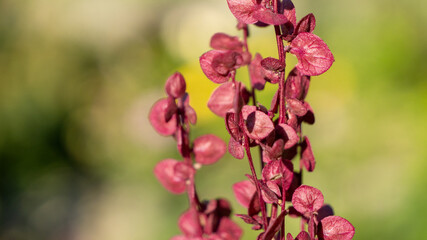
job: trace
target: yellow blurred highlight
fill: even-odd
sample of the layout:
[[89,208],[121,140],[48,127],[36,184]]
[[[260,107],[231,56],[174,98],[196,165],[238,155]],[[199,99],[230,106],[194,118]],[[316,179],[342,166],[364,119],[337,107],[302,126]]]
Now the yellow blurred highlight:
[[195,110],[197,114],[198,121],[208,122],[214,115],[207,107],[207,103],[212,93],[219,85],[214,83],[207,78],[201,69],[198,61],[193,61],[188,64],[182,67],[178,70],[183,74],[187,84],[187,91],[190,97],[190,104]]

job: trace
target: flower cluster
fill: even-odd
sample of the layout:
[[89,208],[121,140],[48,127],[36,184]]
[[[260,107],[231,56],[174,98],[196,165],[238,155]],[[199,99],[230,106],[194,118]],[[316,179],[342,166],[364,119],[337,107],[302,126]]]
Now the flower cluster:
[[242,233],[241,228],[229,218],[231,214],[231,208],[229,202],[224,199],[218,199],[201,202],[197,194],[194,179],[197,170],[203,165],[209,165],[218,161],[226,153],[226,145],[221,139],[214,135],[210,134],[204,135],[197,138],[191,143],[189,138],[190,130],[190,124],[196,124],[197,118],[196,112],[189,104],[189,97],[186,91],[186,84],[183,76],[178,72],[169,77],[164,88],[169,97],[158,100],[150,110],[149,119],[151,124],[158,133],[165,136],[173,136],[176,140],[179,153],[183,157],[183,161],[179,161],[174,159],[166,159],[159,162],[155,167],[154,171],[155,175],[162,185],[169,191],[175,194],[181,194],[187,192],[189,203],[189,209],[181,215],[178,224],[182,234],[171,239],[176,240],[232,240],[239,239]]
[[[302,185],[303,171],[311,172],[315,169],[316,163],[309,139],[302,131],[302,123],[315,124],[314,113],[306,98],[312,76],[320,75],[328,70],[334,61],[334,57],[325,42],[313,33],[316,23],[314,15],[310,13],[297,22],[294,5],[291,0],[227,0],[229,8],[238,22],[237,28],[243,31],[243,39],[222,33],[218,33],[212,36],[210,45],[213,49],[200,56],[200,65],[207,78],[213,82],[221,85],[213,91],[208,103],[209,109],[217,115],[224,118],[226,128],[230,136],[228,152],[237,159],[242,159],[247,156],[251,173],[246,179],[233,185],[234,193],[239,203],[247,209],[247,214],[237,214],[243,221],[252,225],[253,230],[262,230],[257,239],[265,240],[276,239],[294,239],[290,233],[286,234],[284,222],[285,216],[301,218],[301,231],[295,239],[321,239],[330,240],[335,239],[350,240],[354,234],[354,228],[350,222],[340,216],[333,216],[332,208],[324,203],[323,195],[320,190],[310,186]],[[262,27],[274,25],[279,58],[268,57],[264,58],[257,52],[254,56],[249,50],[248,43],[249,23]],[[272,99],[270,109],[255,101],[256,90],[263,90],[266,83],[278,85],[277,91]],[[236,71],[244,66],[248,66],[251,88],[247,89],[236,77]],[[253,147],[259,147],[261,154],[261,179],[256,173],[251,152]],[[294,54],[299,61],[285,79],[286,53]],[[292,202],[288,207],[285,202]],[[267,208],[272,211],[267,214]],[[248,104],[252,98],[252,105]]]

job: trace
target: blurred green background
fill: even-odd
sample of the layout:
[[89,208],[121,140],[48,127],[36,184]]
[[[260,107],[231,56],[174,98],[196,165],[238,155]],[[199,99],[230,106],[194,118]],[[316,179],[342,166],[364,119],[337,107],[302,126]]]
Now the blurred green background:
[[[154,177],[152,171],[156,163],[165,158],[179,158],[173,139],[158,136],[150,126],[147,118],[150,107],[159,98],[164,96],[163,85],[168,76],[178,69],[186,77],[192,105],[198,113],[199,122],[193,129],[192,138],[212,131],[228,141],[223,121],[208,111],[205,105],[214,86],[199,69],[198,57],[207,50],[210,37],[215,31],[236,35],[235,22],[224,0],[197,1],[101,0],[0,0],[0,240],[41,239],[67,240],[166,239],[178,234],[177,219],[187,206],[186,196],[173,195],[164,190]],[[350,220],[356,228],[355,239],[427,239],[425,227],[427,223],[427,110],[427,2],[418,0],[399,1],[395,0],[357,1],[294,0],[298,19],[313,11],[318,21],[315,33],[324,39],[334,54],[336,61],[327,73],[312,80],[308,99],[316,114],[316,125],[304,127],[304,131],[310,138],[317,161],[316,171],[305,176],[305,183],[319,188],[325,194],[325,201],[334,207],[335,213]],[[244,179],[244,174],[249,172],[247,162],[232,159],[229,154],[215,165],[203,167],[197,175],[197,188],[202,199],[225,197],[230,198],[236,214],[245,211],[234,200],[230,184]],[[251,28],[250,49],[265,56],[277,56],[273,28]],[[270,85],[258,98],[261,103],[268,106],[275,87]],[[243,239],[255,239],[256,234],[239,220],[235,219],[246,229]],[[290,220],[287,224],[292,233],[296,233],[298,224]],[[288,57],[288,67],[295,64],[295,58]],[[239,78],[247,82],[243,73]]]

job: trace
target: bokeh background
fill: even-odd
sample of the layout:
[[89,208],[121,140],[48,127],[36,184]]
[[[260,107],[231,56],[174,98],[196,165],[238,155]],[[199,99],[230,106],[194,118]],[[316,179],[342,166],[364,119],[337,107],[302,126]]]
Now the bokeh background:
[[[163,85],[168,76],[178,69],[186,78],[192,105],[198,113],[198,124],[193,129],[192,138],[212,131],[228,141],[222,120],[207,110],[206,103],[215,85],[207,80],[199,68],[198,57],[207,50],[210,37],[215,31],[236,35],[235,20],[229,11],[225,0],[185,0],[177,1],[157,0],[0,0],[0,240],[66,240],[167,239],[178,234],[177,219],[187,206],[186,196],[173,195],[164,190],[154,177],[152,171],[156,163],[165,158],[179,158],[173,139],[158,136],[150,126],[147,118],[150,107],[159,98],[164,97]],[[354,1],[330,0],[295,0],[298,20],[312,11],[318,20],[315,33],[325,40],[337,60],[326,74],[313,78],[308,99],[317,116],[315,125],[304,127],[304,132],[310,137],[317,161],[316,171],[305,176],[305,182],[322,190],[326,201],[334,207],[335,213],[350,220],[356,228],[355,239],[427,239],[427,174],[427,1],[367,0]],[[205,199],[225,197],[230,199],[236,214],[244,211],[234,199],[230,184],[244,179],[244,173],[249,172],[247,162],[234,160],[228,154],[215,165],[203,167],[197,176],[197,185],[200,196]],[[251,28],[250,49],[265,56],[277,56],[273,28]],[[260,103],[268,106],[275,86],[269,86],[259,96]],[[246,229],[243,239],[255,239],[256,234],[239,220],[235,219]],[[294,234],[298,224],[290,220],[287,225]],[[295,64],[295,58],[288,57],[288,67]],[[247,81],[244,72],[238,78]]]

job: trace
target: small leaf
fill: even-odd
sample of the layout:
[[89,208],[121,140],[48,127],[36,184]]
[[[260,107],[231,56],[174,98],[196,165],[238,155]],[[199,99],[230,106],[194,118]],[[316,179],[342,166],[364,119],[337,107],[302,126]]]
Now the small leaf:
[[309,234],[305,231],[302,231],[297,235],[296,240],[309,240],[311,239]]
[[228,35],[224,33],[215,33],[211,38],[210,45],[213,49],[220,50],[227,50],[242,51],[243,44],[239,39],[238,37],[233,37]]
[[260,7],[255,11],[253,13],[253,17],[262,22],[265,23],[273,25],[281,25],[286,23],[289,21],[285,15],[281,14],[275,13],[270,9],[264,7]]
[[267,187],[279,197],[281,197],[282,196],[280,187],[273,181],[267,181],[266,184]]
[[260,8],[260,5],[256,4],[253,0],[227,0],[227,1],[229,8],[234,16],[236,17],[239,22],[242,22],[246,24],[252,24],[258,21],[253,15],[253,14],[256,10]]
[[191,176],[191,175],[195,174],[195,170],[192,166],[180,161],[179,161],[175,164],[174,169],[174,176],[182,180],[183,181],[189,180]]
[[155,166],[154,173],[156,177],[165,188],[169,191],[175,194],[180,194],[185,192],[186,190],[186,183],[179,177],[175,175],[175,165],[180,162],[179,161],[172,159],[165,159],[160,162]]
[[240,227],[229,218],[227,217],[222,217],[220,220],[218,228],[216,233],[219,237],[219,239],[227,240],[231,240],[240,239],[241,235],[242,235],[243,231]]
[[304,32],[299,34],[296,38],[292,40],[290,53],[294,54],[298,58],[298,63],[296,67],[301,73],[305,75],[312,76],[319,75],[327,71],[331,66],[334,61],[334,57],[326,44],[321,38],[311,33]]
[[297,35],[300,33],[305,32],[312,33],[315,27],[316,23],[316,21],[314,15],[311,13],[301,19],[298,23],[296,28],[295,35]]
[[293,218],[299,218],[303,216],[303,215],[296,210],[293,206],[290,206],[288,209],[288,215]]
[[[256,219],[257,215],[261,210],[260,199],[257,193],[254,193],[254,194],[251,199],[248,210],[248,214]],[[259,222],[262,223],[262,221]]]
[[243,58],[241,54],[235,51],[227,51],[222,53],[221,53],[214,56],[212,62],[212,68],[219,74],[224,76],[228,76],[229,73],[234,70],[241,66],[243,62]]
[[151,124],[158,133],[162,135],[167,136],[174,134],[177,128],[177,124],[176,117],[175,115],[172,116],[169,121],[166,121],[166,117],[169,107],[168,99],[166,97],[165,99],[161,99],[156,102],[151,109],[149,115],[149,119]]
[[230,111],[226,113],[225,120],[226,128],[230,135],[234,140],[239,141],[242,137],[243,136],[236,118],[236,114],[233,112]]
[[167,102],[165,112],[165,121],[168,122],[169,122],[172,117],[177,113],[178,108],[177,106],[174,98],[169,97],[168,99],[167,97]]
[[279,230],[281,226],[283,221],[286,214],[286,211],[282,211],[278,217],[276,219],[270,220],[270,223],[261,239],[264,240],[271,240],[274,236]]
[[245,181],[238,182],[234,184],[233,185],[233,191],[236,198],[239,204],[246,208],[250,208],[249,207],[251,200],[255,194],[256,190],[256,187],[248,180],[243,180]]
[[250,105],[247,105],[243,106],[241,110],[243,118],[244,119],[246,120],[250,114],[255,112],[257,109],[257,107],[255,106]]
[[204,73],[212,82],[217,83],[224,83],[228,81],[230,77],[229,72],[239,67],[243,63],[243,59],[241,55],[234,51],[216,50],[212,50],[203,54],[199,59],[201,68]]
[[231,109],[233,108],[234,95],[235,95],[234,87],[234,83],[233,82],[229,82],[224,84],[223,84],[216,88],[210,97],[207,105],[210,110],[217,115],[221,117],[225,117],[226,113]]
[[323,205],[317,212],[318,212],[317,219],[319,221],[320,221],[325,218],[329,216],[333,216],[334,214],[334,212],[331,206],[327,204]]
[[310,82],[310,77],[305,75],[303,75],[299,72],[297,68],[294,68],[288,75],[287,79],[286,80],[286,89],[285,94],[286,98],[294,98],[300,100],[304,100],[307,94],[309,88]]
[[245,121],[245,131],[251,139],[258,140],[264,139],[265,138],[274,130],[274,126],[273,123],[270,118],[266,114],[262,112],[257,110],[248,115],[246,119],[244,119]]
[[295,9],[294,5],[291,0],[283,0],[280,9],[283,9],[283,14],[289,21],[282,25],[281,24],[281,28],[283,36],[285,36],[285,40],[288,41],[292,39],[292,34],[297,24],[296,23],[296,16]]
[[353,238],[355,231],[354,226],[347,220],[341,217],[337,216],[330,216],[325,218],[321,221],[323,238],[325,240],[349,240]]
[[280,99],[279,92],[281,91],[277,90],[279,91],[276,91],[272,99],[270,107],[270,111],[273,113],[277,113],[278,108]]
[[245,223],[250,224],[255,224],[258,222],[250,216],[249,215],[241,214],[234,214],[238,217],[242,219]]
[[263,200],[267,203],[271,204],[272,203],[278,203],[279,198],[278,197],[276,193],[271,189],[267,186],[267,184],[262,181],[259,181],[259,185],[261,190]]
[[298,143],[299,139],[299,138],[295,130],[290,126],[286,124],[278,124],[276,127],[276,131],[277,137],[283,139],[285,143],[284,148],[285,149],[289,149],[296,145]]
[[184,78],[181,73],[177,72],[175,73],[169,77],[165,85],[165,90],[167,94],[171,97],[176,98],[178,98],[184,95],[186,90],[186,84]]
[[197,115],[194,109],[190,106],[185,106],[185,115],[188,121],[193,125],[195,125],[197,121]]
[[294,193],[299,186],[301,186],[302,182],[302,178],[300,173],[296,172],[293,173],[293,178],[291,184],[289,188],[286,192],[286,199],[287,201],[291,201],[294,194]]
[[274,142],[272,147],[266,146],[263,152],[264,154],[265,152],[268,156],[268,159],[272,160],[276,160],[280,159],[283,153],[284,147],[284,141],[283,139],[279,139]]
[[241,143],[237,142],[233,137],[231,137],[228,144],[228,150],[231,155],[237,159],[243,159],[244,157],[244,148]]
[[202,235],[202,229],[199,220],[198,212],[193,208],[190,208],[190,209],[181,215],[178,221],[178,225],[181,231],[185,236],[190,237],[196,237]]
[[314,112],[312,108],[311,107],[308,102],[305,102],[303,103],[306,109],[307,109],[307,113],[301,118],[301,120],[309,124],[314,124],[315,120]]
[[303,167],[304,166],[307,170],[307,171],[311,172],[314,170],[316,162],[315,161],[314,154],[313,154],[310,142],[307,136],[304,136],[303,142],[301,144],[301,156],[300,161]]
[[206,165],[215,163],[217,161],[225,154],[226,150],[226,145],[223,140],[216,136],[211,134],[207,134],[200,137],[194,140],[194,144],[193,151],[195,155],[195,161],[202,164]]
[[251,84],[253,88],[260,90],[263,90],[266,82],[264,78],[263,69],[261,65],[262,57],[259,53],[257,53],[254,58],[251,62],[249,66],[249,71]]
[[285,63],[283,63],[278,59],[277,59],[270,57],[266,57],[268,58],[264,58],[261,62],[261,66],[265,69],[270,71],[274,71],[279,72],[284,71],[285,67]]
[[264,76],[264,79],[269,82],[273,84],[276,84],[280,82],[280,78],[282,74],[285,74],[282,72],[276,71],[265,69],[267,68],[262,68],[262,72]]
[[295,114],[291,113],[289,113],[288,116],[287,125],[288,125],[293,129],[295,130],[293,131],[298,131],[299,127],[300,129],[300,124],[298,118]]
[[293,207],[302,214],[309,213],[313,213],[320,209],[324,203],[324,199],[323,195],[320,190],[317,189],[313,187],[305,185],[302,185],[296,189],[293,195],[292,200]]
[[270,161],[263,169],[262,172],[262,176],[264,180],[269,181],[275,182],[277,185],[282,186],[282,183],[284,183],[284,187],[282,187],[286,190],[290,187],[293,177],[293,167],[292,163],[288,162],[286,163],[289,163],[285,165],[281,160]]
[[290,98],[291,99],[286,99],[287,105],[290,112],[298,116],[304,116],[307,112],[307,110],[303,103],[300,101],[299,100]]

